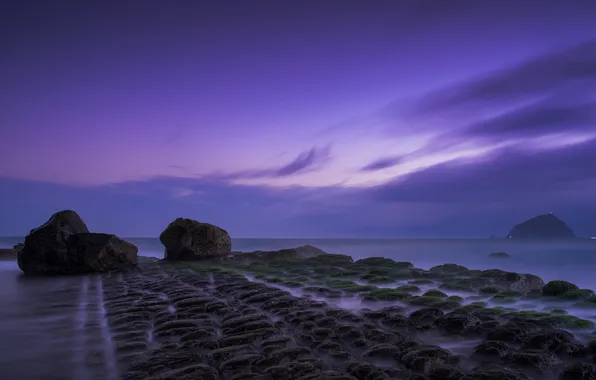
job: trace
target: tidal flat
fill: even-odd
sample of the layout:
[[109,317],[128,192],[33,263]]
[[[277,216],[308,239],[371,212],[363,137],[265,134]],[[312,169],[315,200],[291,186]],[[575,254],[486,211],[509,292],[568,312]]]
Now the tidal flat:
[[596,300],[594,293],[565,282],[544,283],[539,277],[496,270],[474,270],[450,263],[425,270],[416,268],[412,263],[372,257],[354,262],[350,256],[327,254],[309,258],[273,260],[267,263],[244,264],[240,261],[171,262],[142,257],[137,268],[102,278],[103,303],[115,372],[122,380],[211,379],[215,380],[316,379],[376,380],[387,379],[462,379],[469,380],[502,379],[584,379],[577,374],[594,371]]

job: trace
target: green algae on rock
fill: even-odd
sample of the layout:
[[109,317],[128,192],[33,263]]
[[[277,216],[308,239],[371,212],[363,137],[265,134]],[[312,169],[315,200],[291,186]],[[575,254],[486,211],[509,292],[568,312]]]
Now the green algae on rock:
[[576,285],[566,281],[557,280],[553,280],[548,282],[542,289],[542,296],[560,296],[570,291],[574,291],[580,288]]

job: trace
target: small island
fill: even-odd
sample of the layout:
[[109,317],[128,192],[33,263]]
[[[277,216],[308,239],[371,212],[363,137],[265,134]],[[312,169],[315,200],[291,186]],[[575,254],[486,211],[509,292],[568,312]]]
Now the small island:
[[514,226],[506,237],[510,239],[573,239],[577,237],[571,228],[563,221],[550,212],[549,214],[539,215]]

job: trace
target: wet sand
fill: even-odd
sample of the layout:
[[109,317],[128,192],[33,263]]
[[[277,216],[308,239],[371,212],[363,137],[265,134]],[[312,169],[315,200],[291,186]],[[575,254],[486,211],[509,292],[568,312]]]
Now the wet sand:
[[[267,276],[247,272],[247,267],[224,264],[216,268],[207,264],[151,262],[145,258],[138,267],[124,273],[71,277],[29,278],[21,276],[15,263],[1,263],[0,300],[5,307],[0,310],[0,351],[7,353],[0,358],[0,371],[5,379],[31,379],[184,380],[188,379],[221,380],[331,379],[336,380],[402,379],[419,372],[434,378],[445,373],[473,380],[495,371],[497,378],[506,378],[504,370],[516,375],[515,379],[555,379],[567,364],[592,359],[587,346],[567,332],[567,327],[547,325],[546,320],[531,326],[517,320],[518,316],[500,317],[487,301],[486,308],[473,303],[493,297],[479,295],[456,298],[456,293],[466,296],[466,291],[447,291],[440,304],[416,305],[422,298],[415,297],[387,300],[377,299],[384,291],[406,286],[410,292],[421,293],[436,287],[432,283],[454,276],[450,274],[428,280],[412,278],[376,286],[361,284],[348,291],[344,283],[329,281],[332,275],[349,274],[349,270],[334,273],[332,265],[323,262],[311,267],[315,271],[307,275],[305,266],[276,268],[262,265],[260,270],[269,271]],[[543,348],[543,343],[552,341],[557,338],[556,356]],[[509,309],[531,302],[520,298],[507,303]],[[328,285],[296,284],[299,277],[304,281],[326,281]],[[573,332],[579,340],[584,329]],[[272,277],[285,273],[285,278]]]

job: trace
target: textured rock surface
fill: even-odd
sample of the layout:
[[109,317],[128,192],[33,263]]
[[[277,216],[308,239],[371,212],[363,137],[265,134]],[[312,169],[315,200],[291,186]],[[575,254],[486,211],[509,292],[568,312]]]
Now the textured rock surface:
[[243,252],[234,252],[234,256],[229,259],[247,264],[252,263],[265,263],[274,260],[283,260],[299,258],[308,258],[326,254],[326,252],[320,249],[310,245],[306,245],[293,248],[283,249],[275,251],[265,251]]
[[52,215],[46,223],[30,232],[22,245],[15,246],[18,264],[21,270],[27,274],[74,274],[96,272],[101,272],[114,269],[119,269],[125,266],[136,265],[138,249],[132,244],[124,241],[114,235],[90,233],[86,225],[76,212],[69,210],[64,210]]
[[507,237],[514,239],[556,239],[575,238],[576,235],[566,223],[559,219],[553,214],[546,214],[537,216],[515,226],[509,233]]
[[166,249],[165,260],[196,260],[222,257],[231,253],[231,238],[227,231],[217,226],[185,218],[177,218],[161,233],[160,240]]
[[67,243],[69,255],[69,263],[74,271],[79,272],[101,272],[118,269],[123,267],[137,264],[138,260],[138,248],[134,245],[121,239],[114,235],[99,233],[83,233],[74,235],[69,238]]
[[22,247],[17,253],[18,264],[23,273],[32,274],[70,273],[67,243],[69,237],[78,233],[88,233],[89,231],[86,225],[77,213],[71,210],[66,210],[55,213],[51,216],[48,221],[39,227],[32,230],[27,236]]

